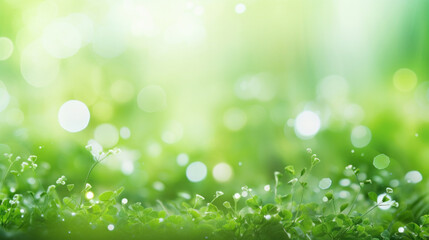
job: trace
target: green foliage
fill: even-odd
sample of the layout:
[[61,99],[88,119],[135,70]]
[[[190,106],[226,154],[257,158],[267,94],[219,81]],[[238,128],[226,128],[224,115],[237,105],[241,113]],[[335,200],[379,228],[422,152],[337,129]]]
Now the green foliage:
[[[120,188],[115,191],[105,191],[94,197],[90,191],[98,191],[97,187],[93,187],[85,181],[85,186],[81,192],[74,190],[74,184],[66,184],[67,178],[63,175],[56,181],[56,185],[50,185],[45,191],[42,186],[36,191],[13,193],[3,188],[0,209],[0,216],[1,233],[3,238],[40,238],[47,239],[51,237],[81,239],[89,237],[115,239],[123,233],[132,239],[166,239],[170,236],[189,239],[427,239],[429,235],[429,215],[416,216],[409,207],[392,208],[387,215],[372,213],[379,207],[397,203],[385,195],[379,203],[375,192],[368,192],[368,199],[356,200],[365,184],[361,184],[355,199],[339,199],[335,190],[323,192],[324,200],[314,201],[312,196],[307,197],[306,193],[311,187],[306,180],[311,173],[315,157],[312,156],[309,169],[304,168],[296,178],[293,166],[285,167],[290,179],[282,179],[282,173],[275,172],[276,192],[269,198],[262,193],[256,193],[247,186],[242,187],[243,195],[236,193],[233,197],[234,206],[231,205],[230,199],[225,199],[223,191],[217,191],[211,201],[199,194],[187,202],[169,202],[166,208],[160,200],[158,206],[138,202],[118,201],[125,188]],[[13,159],[8,155],[9,165],[19,162],[21,158]],[[91,197],[80,198],[82,193],[91,193]],[[302,195],[298,200],[292,196],[297,192]],[[356,175],[359,171],[352,166],[348,166]],[[393,194],[393,189],[385,188],[387,193]],[[292,184],[279,187],[284,181]],[[334,201],[341,201],[338,210]],[[224,201],[214,201],[219,198]],[[297,181],[301,185],[294,185]]]

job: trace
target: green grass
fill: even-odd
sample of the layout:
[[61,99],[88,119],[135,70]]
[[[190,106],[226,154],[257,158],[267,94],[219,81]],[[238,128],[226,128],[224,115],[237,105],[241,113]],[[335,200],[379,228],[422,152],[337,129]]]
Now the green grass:
[[[118,239],[125,237],[129,239],[323,239],[429,239],[429,218],[425,193],[416,199],[408,198],[400,193],[413,186],[404,184],[396,188],[379,186],[369,179],[358,181],[359,169],[350,165],[345,168],[345,174],[355,181],[350,185],[351,193],[349,197],[339,197],[339,193],[344,186],[330,186],[330,190],[315,191],[312,169],[323,162],[309,149],[309,167],[297,172],[293,166],[286,166],[283,172],[274,172],[274,185],[266,185],[263,191],[258,192],[247,186],[237,187],[240,191],[232,196],[227,196],[221,191],[217,191],[212,197],[196,194],[191,200],[180,199],[164,203],[159,201],[154,205],[138,202],[131,203],[120,195],[126,189],[122,187],[114,191],[106,191],[93,198],[91,190],[97,187],[89,185],[88,180],[93,169],[109,155],[117,153],[116,149],[101,153],[93,154],[94,161],[85,178],[83,187],[79,188],[68,182],[66,176],[61,176],[56,182],[45,189],[37,177],[37,156],[29,156],[26,160],[7,153],[1,183],[0,232],[2,238],[29,239]],[[36,189],[12,189],[4,187],[6,182],[18,181],[29,177],[38,183]],[[383,193],[390,194],[379,200],[378,196]],[[387,210],[380,210],[379,207],[391,207]]]

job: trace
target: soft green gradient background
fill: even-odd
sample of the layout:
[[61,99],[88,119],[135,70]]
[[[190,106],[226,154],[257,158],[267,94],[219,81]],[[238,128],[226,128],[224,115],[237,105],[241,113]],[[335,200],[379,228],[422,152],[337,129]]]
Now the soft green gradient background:
[[[98,187],[94,191],[125,185],[127,197],[136,199],[175,198],[179,191],[207,194],[219,189],[231,194],[243,185],[259,187],[272,182],[272,172],[290,164],[304,166],[309,163],[305,149],[310,146],[323,162],[315,171],[315,176],[337,179],[344,166],[350,164],[360,166],[370,177],[378,173],[372,165],[372,158],[381,152],[391,157],[391,165],[386,169],[399,179],[409,170],[421,171],[425,185],[429,176],[429,86],[427,82],[429,62],[429,3],[425,1],[328,1],[245,0],[246,10],[242,15],[233,11],[238,1],[44,1],[23,1],[5,0],[0,3],[0,36],[11,38],[15,50],[8,60],[0,62],[0,78],[11,97],[8,107],[0,113],[0,150],[24,156],[39,155],[40,171],[44,185],[53,184],[59,176],[66,175],[72,183],[81,184],[92,159],[84,147],[94,134],[94,130],[99,124],[110,123],[117,127],[128,126],[131,131],[131,139],[119,139],[118,148],[135,151],[134,173],[126,176],[121,172],[119,160],[111,159],[96,168],[90,182]],[[123,40],[124,52],[115,58],[103,58],[94,52],[92,42],[83,47],[73,56],[59,61],[60,71],[54,81],[45,87],[34,87],[27,83],[21,73],[21,55],[26,46],[39,39],[47,25],[54,20],[77,12],[84,13],[93,20],[94,30],[107,26],[117,30],[113,35]],[[57,116],[60,105],[71,99],[80,100],[87,105],[91,113],[90,125],[80,133],[69,133],[60,127]],[[294,118],[305,109],[310,109],[318,113],[322,120],[322,128],[314,138],[306,140],[299,139],[292,128],[286,126],[287,120]],[[147,85],[159,85],[167,94],[167,106],[162,112],[146,113],[137,106],[137,93]],[[238,82],[247,76],[259,76],[271,98],[267,100],[241,100],[235,93]],[[181,152],[187,153],[192,161],[203,161],[208,167],[208,177],[200,183],[190,183],[185,176],[186,167],[177,166],[176,157]],[[410,92],[401,92],[393,86],[393,74],[400,68],[410,68],[418,77],[418,86]],[[240,108],[247,116],[247,124],[240,131],[229,131],[223,121],[225,112],[231,108]],[[347,84],[345,89],[334,89],[331,100],[322,98],[318,89],[323,79],[331,75],[343,76]],[[373,138],[367,147],[360,149],[353,148],[350,139],[352,127],[362,124],[370,128]],[[175,144],[165,144],[160,136],[171,121],[179,121],[183,127],[183,138]],[[210,172],[218,162],[226,162],[234,168],[234,177],[228,183],[217,183]],[[112,86],[118,79],[128,82],[132,87],[124,92],[129,101],[119,102],[112,97]],[[344,119],[345,106],[352,103],[360,105],[365,114],[361,121]],[[153,20],[154,26],[141,35],[133,35],[133,29],[142,15],[139,8],[144,8],[143,24]],[[148,147],[155,142],[162,147],[161,155],[154,157],[148,153]],[[152,183],[156,181],[164,182],[165,190],[160,192],[153,189]],[[204,9],[203,15],[194,14],[198,6]],[[17,108],[23,113],[23,119],[16,115]],[[188,8],[189,3],[194,5],[193,9]]]

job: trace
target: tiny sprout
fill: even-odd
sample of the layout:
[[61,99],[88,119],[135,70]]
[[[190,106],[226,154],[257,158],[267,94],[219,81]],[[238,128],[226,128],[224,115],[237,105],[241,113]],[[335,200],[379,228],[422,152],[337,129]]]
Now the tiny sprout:
[[297,181],[298,183],[298,179],[296,178],[291,179],[288,183],[288,184],[294,185]]
[[27,162],[22,162],[21,165],[21,172],[24,172],[27,167],[29,166]]
[[239,200],[241,197],[242,196],[238,193],[235,193],[233,196],[234,200]]
[[293,166],[291,165],[287,166],[286,165],[285,170],[286,172],[292,175],[295,175],[295,170]]
[[386,188],[386,193],[393,193],[393,189],[389,187]]
[[312,153],[312,149],[311,148],[307,148],[306,150],[308,154],[311,154]]
[[55,185],[50,185],[47,190],[48,193],[50,193],[54,191],[56,187]]
[[202,196],[198,194],[196,194],[196,199],[199,199],[204,200],[206,199]]
[[333,197],[333,193],[332,192],[328,192],[325,194],[325,198],[326,197],[328,201],[332,199]]
[[35,162],[37,160],[37,156],[33,155],[30,155],[27,160],[30,162]]
[[90,144],[89,144],[85,146],[86,149],[91,152],[93,148],[94,147]]
[[384,195],[384,198],[383,196],[382,201],[383,203],[386,202],[390,201],[390,198],[386,195]]
[[216,191],[216,198],[221,196],[225,194],[221,191]]
[[67,179],[64,175],[62,176],[61,177],[57,179],[56,184],[61,185],[65,185],[67,180]]
[[397,209],[399,207],[399,203],[395,201],[393,201],[392,206],[396,207]]
[[223,205],[224,207],[229,209],[232,208],[230,202],[226,201],[223,203]]
[[89,183],[86,183],[84,190],[85,192],[90,190],[92,187]]
[[320,159],[316,157],[316,159],[315,157],[312,161],[312,166],[314,166],[319,163],[320,163]]
[[215,197],[213,199],[210,203],[212,203],[218,198],[223,195],[225,194],[221,191],[216,191]]
[[249,190],[248,186],[244,186],[240,189],[242,189],[242,191],[249,191]]
[[114,149],[110,149],[108,152],[111,154],[115,155],[120,153],[122,151],[118,148],[112,148]]
[[300,175],[301,177],[306,173],[307,169],[305,168],[304,167],[301,171]]
[[193,208],[196,208],[197,205],[199,200],[203,200],[206,199],[202,196],[198,194],[196,194],[194,206]]
[[372,180],[370,179],[368,179],[364,181],[364,184],[372,184]]
[[73,190],[74,186],[74,184],[69,184],[68,183],[67,188],[69,192]]

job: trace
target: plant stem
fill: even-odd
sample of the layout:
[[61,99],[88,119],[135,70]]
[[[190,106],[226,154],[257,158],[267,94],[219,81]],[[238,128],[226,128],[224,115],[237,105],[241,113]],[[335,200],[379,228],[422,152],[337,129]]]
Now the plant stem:
[[335,199],[333,198],[332,197],[333,209],[334,214],[336,214],[336,208]]
[[356,174],[355,176],[359,186],[359,190],[354,199],[352,203],[348,212],[347,216],[349,216],[356,203],[358,197],[361,192],[362,188],[359,183],[359,181]]
[[79,206],[80,205],[81,205],[83,201],[85,193],[84,192],[87,182],[92,171],[95,167],[97,164],[98,166],[99,161],[95,161],[90,168],[84,181],[83,185],[81,198]]
[[12,161],[9,166],[4,175],[0,183],[0,189],[1,191],[4,182],[6,178],[6,177],[10,171],[13,165],[16,161]]

